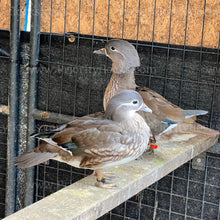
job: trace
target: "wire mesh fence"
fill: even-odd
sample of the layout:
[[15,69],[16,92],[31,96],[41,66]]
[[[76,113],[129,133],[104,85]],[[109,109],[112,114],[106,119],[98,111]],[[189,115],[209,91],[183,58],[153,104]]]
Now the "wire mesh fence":
[[[219,182],[211,178],[218,172],[214,167],[219,161],[219,157],[211,155],[207,155],[207,165],[205,171],[192,170],[190,162],[185,164],[150,187],[139,194],[113,210],[109,214],[99,219],[219,219]],[[210,175],[206,175],[208,171]],[[220,178],[216,176],[215,178]]]
[[[207,44],[207,29],[210,16],[211,5],[207,5],[206,0],[202,1],[198,9],[196,30],[192,30],[192,17],[196,14],[191,1],[182,2],[184,9],[179,11],[175,1],[166,2],[163,9],[159,0],[151,1],[151,11],[144,11],[147,6],[147,2],[137,1],[133,6],[126,1],[121,1],[119,8],[117,1],[109,0],[105,2],[106,6],[102,8],[99,1],[95,0],[90,3],[78,0],[73,3],[66,0],[62,2],[51,1],[43,1],[41,12],[41,30],[49,33],[40,33],[40,48],[38,70],[39,75],[37,87],[36,107],[40,110],[68,115],[80,116],[103,110],[102,100],[105,88],[111,76],[111,62],[107,57],[94,55],[93,50],[101,48],[111,37],[128,38],[138,51],[141,61],[141,65],[136,71],[136,84],[142,86],[146,86],[161,94],[173,103],[185,109],[203,109],[209,111],[207,115],[199,117],[201,124],[220,131],[220,75],[219,68],[220,56],[219,52],[220,44],[220,36],[214,35],[217,41]],[[219,167],[220,157],[216,154],[207,154],[205,171],[193,170],[190,161],[148,188],[111,211],[99,219],[213,219],[220,219],[220,198]],[[74,168],[59,162],[51,161],[47,164],[41,164],[35,168],[35,184],[34,200],[37,201],[54,192],[86,176],[92,172]],[[1,98],[0,104],[7,105],[7,92],[9,64],[9,59],[0,50],[1,74],[0,86]],[[5,207],[5,177],[6,169],[1,169],[0,174],[0,206]],[[57,125],[43,121],[36,121],[36,130],[48,129]],[[182,37],[180,41],[175,39],[178,33],[176,20],[180,11]],[[105,10],[104,15],[103,26],[100,26],[100,8]],[[0,48],[8,50],[10,38],[6,38],[6,43],[1,44]],[[0,132],[3,138],[3,146],[6,147],[6,131]],[[0,158],[0,163],[6,164],[6,155],[1,153]],[[73,9],[76,16],[74,22],[70,23],[71,11]],[[151,23],[149,27],[145,22],[147,12],[152,16],[147,16]],[[3,116],[3,123],[7,124],[7,117]],[[72,23],[74,32],[71,32],[70,24]],[[4,217],[3,210],[0,217]],[[165,26],[166,32],[161,28]],[[195,42],[192,36],[196,36]],[[119,25],[116,19],[120,20]],[[104,34],[101,29],[105,29]],[[136,18],[130,21],[132,17]]]
[[[66,42],[66,51],[61,49],[56,49],[63,43],[58,40],[53,42],[53,38],[46,36],[41,44],[40,69],[40,81],[39,86],[47,96],[39,95],[39,108],[42,110],[47,110],[59,113],[79,116],[93,112],[102,110],[102,102],[103,90],[111,75],[110,68],[110,64],[106,58],[100,57],[91,57],[93,47],[101,48],[106,39],[86,36],[82,36],[73,43]],[[166,98],[186,109],[194,108],[209,109],[209,114],[200,118],[205,126],[210,126],[215,129],[219,129],[219,110],[217,96],[213,91],[219,90],[219,84],[215,81],[217,76],[219,51],[210,49],[206,52],[202,51],[202,61],[200,60],[201,52],[199,48],[183,48],[170,45],[169,50],[169,55],[167,55],[168,45],[157,44],[152,52],[152,44],[136,43],[141,60],[142,66],[136,72],[136,81],[138,85],[148,86],[159,93],[164,94]],[[99,219],[204,219],[217,219],[218,215],[219,199],[219,187],[217,179],[219,176],[210,161],[217,164],[220,158],[215,155],[207,155],[207,162],[206,171],[199,171],[191,168],[191,162],[184,165],[155,184],[134,197],[130,200],[113,210],[109,214]],[[42,165],[38,166],[36,176],[36,193],[35,195],[37,200],[59,189],[84,177],[87,173],[83,170],[79,170],[57,162],[50,162],[50,165]],[[50,41],[51,49],[50,61],[48,65],[44,56],[46,45],[46,39]],[[72,54],[77,54],[81,51],[83,55],[78,58],[81,61],[73,60]],[[61,52],[70,55],[64,56],[60,55]],[[63,40],[63,36],[57,36],[57,38]],[[65,57],[63,62],[58,58]],[[198,76],[199,72],[201,75],[198,82]],[[210,170],[209,176],[205,173]],[[216,179],[212,182],[211,177]],[[68,91],[66,95],[62,95],[67,91]],[[79,40],[79,46],[76,46]],[[185,56],[184,60],[181,58]]]
[[5,203],[5,196],[6,180],[7,154],[7,150],[6,152],[7,146],[7,116],[0,115],[1,124],[0,129],[0,218],[2,218],[4,217]]
[[[7,116],[5,115],[0,114],[0,218],[4,218],[5,204],[5,192],[6,186],[7,154]],[[8,76],[9,70],[9,33],[4,31],[0,34],[1,38],[0,45],[0,67],[1,65],[0,72],[0,105],[4,108],[3,106],[6,106],[8,101],[8,80],[9,74]]]

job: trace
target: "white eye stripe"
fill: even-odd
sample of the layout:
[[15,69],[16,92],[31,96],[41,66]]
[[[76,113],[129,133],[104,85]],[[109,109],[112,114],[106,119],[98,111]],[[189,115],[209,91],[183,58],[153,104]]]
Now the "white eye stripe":
[[130,103],[122,103],[121,106],[123,105],[126,106],[130,106]]
[[138,103],[135,103],[135,105],[139,103],[138,102],[139,101],[135,100],[133,101],[129,103],[123,103],[119,106],[129,106],[134,105],[134,103],[132,102],[136,102]]
[[121,53],[119,54],[123,54],[113,46],[111,46],[110,49],[111,51]]

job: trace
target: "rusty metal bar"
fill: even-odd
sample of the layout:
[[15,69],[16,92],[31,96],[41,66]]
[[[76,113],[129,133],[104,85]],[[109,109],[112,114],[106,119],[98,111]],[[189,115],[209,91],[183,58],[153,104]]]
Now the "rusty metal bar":
[[9,115],[9,107],[6,105],[0,105],[0,113],[5,115]]
[[71,116],[70,116],[58,113],[43,111],[36,109],[34,109],[32,113],[32,117],[35,119],[44,121],[53,123],[62,124],[67,123],[75,119],[77,117]]

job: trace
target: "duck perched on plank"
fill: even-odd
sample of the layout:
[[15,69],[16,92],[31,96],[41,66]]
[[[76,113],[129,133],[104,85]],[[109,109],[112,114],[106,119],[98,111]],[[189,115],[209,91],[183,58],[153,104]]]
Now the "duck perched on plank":
[[[140,113],[145,119],[147,123],[150,127],[154,135],[161,134],[175,127],[186,119],[199,115],[207,114],[207,111],[199,110],[184,110],[168,101],[163,97],[161,95],[150,89],[145,87],[140,87],[136,85],[135,80],[134,71],[136,67],[140,66],[140,59],[136,49],[132,44],[127,41],[119,39],[114,39],[107,42],[104,48],[94,51],[95,54],[102,54],[108,56],[112,61],[112,75],[109,83],[105,91],[103,103],[104,105],[104,109],[106,109],[107,104],[111,98],[116,94],[122,90],[127,89],[135,90],[143,97],[144,103],[152,109],[152,114],[146,113]],[[191,124],[195,120],[188,120]]]
[[152,112],[144,103],[143,100],[138,92],[130,90],[123,90],[109,100],[105,113],[98,113],[95,117],[91,115],[78,118],[66,125],[62,126],[57,129],[47,133],[38,133],[33,136],[42,140],[42,143],[32,152],[25,153],[15,158],[16,165],[20,168],[27,168],[52,159],[63,162],[75,167],[95,170],[97,177],[97,181],[96,185],[99,187],[110,188],[114,186],[114,184],[105,180],[102,169],[105,168],[115,166],[129,162],[139,157],[148,147],[149,138],[152,134],[150,129],[143,118],[136,112],[141,111]]

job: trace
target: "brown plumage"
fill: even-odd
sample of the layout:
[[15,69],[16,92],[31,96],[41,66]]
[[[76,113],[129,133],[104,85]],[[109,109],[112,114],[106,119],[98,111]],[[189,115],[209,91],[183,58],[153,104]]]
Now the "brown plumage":
[[[154,135],[160,134],[162,132],[170,125],[163,120],[168,120],[177,125],[179,123],[185,120],[186,116],[186,111],[177,106],[173,104],[157,93],[149,88],[137,86],[135,82],[134,71],[136,67],[140,66],[140,60],[137,52],[133,45],[127,41],[118,39],[114,39],[109,41],[103,49],[94,51],[94,53],[99,54],[103,54],[109,57],[112,61],[112,71],[113,73],[109,83],[105,91],[104,100],[103,99],[104,109],[105,109],[109,101],[113,96],[119,92],[124,89],[128,89],[135,90],[141,95],[143,99],[145,104],[151,108],[153,114],[142,112],[140,116],[144,117],[147,123],[150,127]],[[196,115],[208,113],[204,111],[199,110],[192,113]],[[195,115],[191,115],[186,117],[191,117]]]
[[101,187],[106,187],[113,186],[103,183],[102,168],[119,165],[135,159],[141,155],[146,149],[148,145],[149,137],[152,135],[150,129],[142,117],[135,112],[141,110],[150,111],[143,102],[142,98],[137,92],[129,90],[124,90],[119,93],[110,100],[105,113],[99,113],[94,116],[90,115],[79,118],[62,127],[47,134],[36,134],[35,137],[40,138],[43,142],[32,152],[26,153],[20,156],[15,159],[16,165],[21,168],[25,168],[36,165],[49,159],[52,159],[67,163],[73,166],[83,168],[87,168],[96,170],[98,180],[97,185]]

